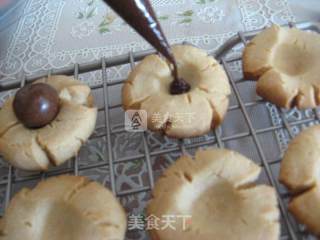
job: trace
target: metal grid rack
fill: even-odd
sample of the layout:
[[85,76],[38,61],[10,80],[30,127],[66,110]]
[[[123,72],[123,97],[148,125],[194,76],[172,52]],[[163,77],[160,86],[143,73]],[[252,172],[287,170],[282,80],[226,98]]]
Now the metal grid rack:
[[[280,130],[285,130],[290,138],[294,137],[293,127],[303,124],[315,122],[320,120],[319,112],[315,108],[313,117],[297,121],[290,121],[286,118],[283,110],[278,109],[282,120],[281,124],[259,129],[255,128],[247,108],[264,103],[261,99],[253,102],[245,102],[237,84],[247,81],[245,78],[235,82],[229,65],[234,62],[241,61],[241,56],[227,57],[227,54],[238,44],[244,44],[262,30],[248,32],[240,32],[225,43],[213,54],[216,58],[220,60],[227,73],[237,104],[230,106],[228,111],[239,110],[244,118],[248,128],[247,132],[239,133],[228,136],[222,136],[218,130],[213,130],[214,139],[188,143],[181,139],[177,147],[168,148],[159,150],[151,150],[147,142],[148,132],[141,133],[143,142],[143,153],[132,156],[127,156],[120,158],[116,158],[113,153],[111,135],[125,131],[123,124],[119,125],[120,129],[113,130],[110,123],[111,113],[111,109],[120,108],[122,104],[111,105],[109,101],[110,93],[110,87],[120,85],[126,80],[120,80],[109,82],[107,74],[107,68],[127,64],[133,69],[135,63],[154,51],[150,50],[123,55],[109,59],[103,58],[99,61],[83,64],[76,64],[73,66],[57,70],[53,70],[48,73],[31,76],[26,76],[16,81],[0,82],[0,92],[8,90],[12,90],[23,86],[41,77],[53,74],[60,74],[73,75],[77,79],[79,74],[97,70],[101,71],[102,77],[102,84],[92,87],[93,91],[99,89],[103,92],[103,107],[99,108],[99,112],[104,115],[104,122],[103,126],[97,126],[96,132],[90,139],[106,137],[107,151],[106,162],[81,166],[79,164],[79,156],[75,157],[69,166],[61,169],[53,169],[45,173],[32,174],[24,177],[15,175],[15,171],[13,167],[9,166],[7,172],[7,176],[4,180],[0,181],[0,186],[5,187],[5,197],[3,207],[7,206],[12,196],[12,185],[32,180],[38,181],[47,177],[66,173],[78,175],[80,171],[97,168],[105,166],[109,166],[110,182],[110,187],[113,193],[118,197],[128,196],[145,192],[150,192],[154,186],[155,179],[151,161],[151,158],[157,156],[174,152],[179,152],[183,154],[188,154],[189,150],[194,148],[210,146],[224,147],[226,141],[239,140],[246,137],[252,137],[253,141],[252,147],[255,148],[261,161],[260,164],[266,173],[268,184],[272,185],[277,191],[283,225],[283,229],[281,239],[309,239],[308,233],[300,227],[297,224],[288,212],[286,203],[290,197],[290,194],[282,192],[277,177],[272,169],[274,165],[280,165],[282,155],[275,159],[268,159],[264,151],[260,137],[267,133],[273,133]],[[137,189],[133,189],[119,192],[116,188],[116,179],[114,171],[114,165],[135,160],[136,159],[144,159],[147,169],[148,186],[144,186]],[[320,24],[316,23],[304,22],[305,23],[287,24],[291,27],[295,26],[304,30],[311,30],[320,32]]]

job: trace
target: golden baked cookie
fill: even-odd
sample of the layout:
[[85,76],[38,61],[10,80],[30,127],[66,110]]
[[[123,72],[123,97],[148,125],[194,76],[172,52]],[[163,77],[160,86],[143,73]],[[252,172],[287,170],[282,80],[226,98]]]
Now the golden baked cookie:
[[[279,211],[277,207],[277,197],[274,189],[265,185],[252,185],[258,177],[262,168],[238,153],[229,150],[213,149],[210,150],[199,150],[194,157],[184,156],[169,168],[157,182],[153,193],[153,197],[148,206],[147,211],[148,215],[161,220],[158,228],[151,229],[150,233],[153,240],[173,240],[177,239],[190,240],[196,239],[201,240],[221,239],[236,240],[255,240],[259,239],[274,240],[279,239],[280,230],[279,217]],[[173,216],[175,221],[172,225],[175,229],[165,226],[164,216]],[[190,216],[186,222],[182,216]]]
[[218,62],[204,51],[195,47],[188,45],[177,45],[172,47],[173,53],[177,61],[179,76],[191,85],[191,89],[188,93],[177,95],[170,95],[170,84],[173,80],[171,70],[167,61],[157,55],[152,55],[148,56],[140,63],[136,67],[131,73],[123,88],[123,106],[125,110],[134,109],[139,109],[147,111],[148,121],[148,128],[153,131],[163,131],[166,135],[179,138],[203,135],[221,123],[226,113],[229,101],[230,89],[228,79],[225,72]]
[[24,189],[17,193],[11,201],[3,217],[0,222],[0,240],[6,240],[90,240],[123,240],[126,232],[126,215],[120,204],[111,192],[98,183],[90,181],[84,177],[63,175],[65,176],[53,177],[41,182],[33,189]]
[[17,119],[13,109],[13,98],[8,99],[4,104],[0,111],[0,153],[9,163],[18,168],[26,170],[47,170],[50,164],[59,165],[76,155],[83,143],[87,140],[94,130],[97,116],[97,110],[93,105],[93,99],[90,88],[81,82],[70,77],[62,76],[50,76],[52,77],[40,79],[34,83],[40,82],[49,84],[58,91],[60,100],[60,109],[58,114],[52,122],[44,127],[37,129],[31,129],[27,128]]
[[296,106],[301,109],[315,107],[320,104],[320,91],[319,93],[320,81],[319,77],[320,72],[319,68],[320,62],[320,35],[313,32],[307,32],[293,28],[287,28],[274,25],[256,36],[246,47],[243,56],[243,64],[244,74],[247,79],[253,79],[258,80],[257,85],[257,94],[280,107],[289,108]]
[[280,180],[290,191],[292,193],[296,194],[292,199],[292,200],[289,204],[289,209],[296,218],[302,223],[306,225],[309,230],[319,236],[320,236],[320,163],[320,126],[313,126],[303,131],[290,143],[287,151],[286,152],[281,165]]

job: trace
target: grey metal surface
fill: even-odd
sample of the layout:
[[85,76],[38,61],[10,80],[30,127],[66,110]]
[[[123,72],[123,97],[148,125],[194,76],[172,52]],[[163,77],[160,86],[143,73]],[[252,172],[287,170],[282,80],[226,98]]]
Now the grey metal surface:
[[[249,130],[247,131],[226,136],[221,135],[221,127],[213,131],[214,139],[204,140],[196,142],[188,142],[181,139],[178,146],[164,149],[158,149],[154,150],[150,149],[147,138],[148,132],[142,133],[143,151],[139,154],[121,157],[115,157],[113,153],[113,146],[112,135],[116,135],[125,131],[123,124],[118,124],[119,128],[112,128],[110,122],[111,114],[112,109],[121,108],[121,103],[112,105],[109,103],[110,87],[117,86],[122,84],[124,80],[108,82],[107,69],[110,67],[125,64],[129,64],[132,70],[136,62],[140,60],[147,55],[155,51],[151,50],[135,53],[131,52],[127,54],[112,58],[106,58],[86,64],[78,64],[62,69],[56,69],[44,74],[35,76],[26,76],[16,81],[4,82],[0,82],[0,91],[10,90],[24,85],[40,77],[52,74],[60,74],[73,75],[77,79],[81,73],[98,70],[101,71],[103,83],[91,88],[95,90],[102,89],[103,107],[99,107],[99,113],[103,114],[104,120],[102,125],[98,125],[94,134],[91,139],[106,137],[107,157],[107,161],[100,163],[96,163],[83,166],[79,166],[79,156],[74,158],[73,163],[63,168],[53,169],[45,173],[40,173],[30,174],[26,176],[15,176],[13,167],[9,166],[6,178],[0,182],[0,186],[5,186],[6,188],[3,206],[7,206],[12,194],[12,184],[17,184],[32,180],[38,181],[48,177],[66,173],[78,175],[81,171],[109,166],[110,186],[112,191],[118,197],[128,196],[144,192],[150,192],[154,186],[155,178],[151,158],[157,156],[179,151],[183,154],[191,153],[192,149],[215,145],[218,147],[224,147],[226,143],[235,140],[240,141],[246,137],[251,137],[253,140],[252,148],[256,150],[261,161],[260,164],[263,168],[266,174],[266,182],[274,187],[277,191],[283,226],[281,239],[306,239],[309,234],[299,229],[297,224],[288,212],[286,203],[291,194],[281,192],[281,186],[277,179],[277,173],[273,172],[274,166],[279,166],[282,156],[270,159],[266,156],[261,138],[265,133],[274,133],[280,130],[285,130],[292,139],[294,136],[292,129],[295,126],[320,120],[317,110],[314,110],[314,117],[304,119],[297,121],[288,121],[283,110],[277,109],[281,114],[282,124],[257,129],[253,123],[252,118],[248,111],[249,108],[266,103],[260,99],[249,102],[244,101],[239,88],[239,84],[248,81],[245,79],[235,80],[229,65],[234,62],[241,60],[241,56],[231,57],[227,57],[233,48],[240,43],[244,44],[261,31],[255,31],[251,32],[241,32],[229,40],[216,52],[212,54],[220,60],[228,75],[233,92],[236,100],[236,104],[229,106],[228,112],[238,110],[244,119]],[[148,184],[139,188],[120,191],[116,190],[115,164],[133,161],[136,159],[144,159],[147,169],[147,173]],[[291,24],[288,26],[295,26],[304,30],[312,30],[320,32],[320,23],[303,23]]]

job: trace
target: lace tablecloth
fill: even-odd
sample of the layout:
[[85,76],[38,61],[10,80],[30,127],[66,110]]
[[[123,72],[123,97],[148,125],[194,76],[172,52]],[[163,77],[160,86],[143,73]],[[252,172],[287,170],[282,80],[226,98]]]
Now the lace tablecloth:
[[[62,67],[77,62],[83,62],[98,59],[102,56],[111,56],[127,52],[131,50],[138,50],[150,47],[145,42],[108,8],[99,0],[59,0],[55,1],[43,0],[28,0],[24,8],[24,16],[18,24],[9,45],[1,56],[0,73],[3,78],[9,78],[24,71],[28,74],[41,70],[45,70]],[[172,43],[179,42],[186,40],[208,50],[214,50],[224,41],[239,30],[250,30],[262,27],[272,22],[281,23],[295,20],[287,0],[265,0],[261,1],[243,0],[152,0],[153,4],[168,37]],[[97,80],[93,77],[86,80],[92,84]]]
[[[47,71],[53,68],[59,68],[70,65],[99,59],[103,56],[109,57],[133,51],[149,48],[150,46],[99,0],[27,0],[22,5],[23,17],[9,28],[0,32],[0,79],[13,79],[19,77],[23,74],[33,74],[40,71]],[[153,4],[167,36],[171,43],[180,43],[186,41],[210,51],[214,51],[226,40],[237,32],[258,29],[273,23],[282,24],[290,21],[313,20],[320,20],[320,0],[305,1],[295,0],[290,1],[286,0],[152,0]],[[142,185],[146,182],[147,174],[147,168],[142,159],[134,161],[116,165],[116,186],[119,191],[137,187]],[[115,159],[144,152],[140,135],[125,132],[117,135],[113,138],[113,152]],[[81,151],[86,157],[80,160],[81,166],[106,161],[106,140],[104,138],[97,140],[92,140]],[[257,117],[253,123],[255,127],[280,124],[281,120],[277,109],[269,103],[252,109],[250,114]],[[277,130],[276,137],[280,144],[280,149],[274,142],[273,135],[262,140],[268,159],[276,159],[286,147],[289,139],[285,132]],[[229,135],[248,130],[246,124],[237,112],[229,113],[221,130],[223,135]],[[125,207],[133,213],[141,213],[148,197],[147,193],[121,198]],[[149,133],[148,140],[151,151],[158,149],[164,149],[170,146],[177,146],[177,142]],[[253,159],[257,159],[257,153],[249,147],[253,140],[244,138],[240,143],[228,142],[226,146],[240,151]],[[109,185],[108,167],[103,167],[92,170],[85,170],[80,173]],[[177,153],[151,159],[157,175],[173,161],[179,154]],[[112,68],[108,70],[109,81],[125,78],[128,72],[128,66]],[[248,102],[256,99],[254,83],[244,83],[242,94]],[[95,85],[101,82],[101,73],[97,72],[79,75],[81,79],[91,85]],[[289,120],[298,120],[313,114],[311,110],[302,112],[293,110],[286,113]],[[123,113],[114,111],[111,123],[116,123],[123,118]],[[232,66],[234,74],[241,74],[241,64],[236,63]],[[134,239],[143,238],[143,232],[136,232],[128,237]],[[6,176],[7,170],[6,164],[2,162],[0,172],[1,176]],[[119,93],[113,95],[112,101],[119,102]],[[0,95],[3,100],[12,93],[8,92]],[[0,192],[0,197],[4,197],[5,187]],[[210,134],[203,137],[209,139],[214,137]],[[16,171],[17,176],[27,174]],[[235,99],[231,98],[231,104],[235,103]],[[20,186],[13,190],[19,190]]]
[[[147,44],[103,3],[98,0],[59,0],[55,1],[43,0],[27,0],[22,8],[23,18],[9,30],[0,32],[1,36],[0,78],[11,78],[19,74],[23,71],[29,75],[41,70],[47,70],[64,66],[77,62],[84,62],[101,58],[101,56],[113,56],[133,50],[138,50],[148,48]],[[296,16],[306,20],[319,18],[316,13],[319,12],[319,0],[308,1],[264,0],[152,0],[153,4],[166,33],[172,43],[187,41],[199,46],[208,50],[214,50],[224,41],[239,30],[250,30],[260,28],[271,23],[283,23],[296,20]],[[92,84],[99,80],[93,76],[85,81]],[[122,74],[117,72],[113,77],[118,77]]]

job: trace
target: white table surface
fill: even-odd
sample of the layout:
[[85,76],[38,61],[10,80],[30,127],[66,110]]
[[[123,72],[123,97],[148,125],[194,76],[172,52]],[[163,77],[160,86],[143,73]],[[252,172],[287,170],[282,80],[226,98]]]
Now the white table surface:
[[[0,32],[0,79],[15,77],[23,72],[30,74],[43,70],[65,66],[77,62],[84,62],[99,58],[103,55],[108,56],[117,55],[132,50],[138,50],[149,47],[142,39],[129,28],[99,0],[59,0],[55,1],[43,0],[21,0],[22,4],[19,12],[23,11],[21,20]],[[179,42],[186,40],[209,50],[213,50],[234,33],[240,30],[250,30],[262,27],[271,23],[284,23],[289,21],[312,20],[319,20],[320,1],[316,0],[301,1],[297,0],[265,0],[259,1],[249,0],[152,0],[153,4],[158,14],[162,18],[161,22],[170,42]],[[89,83],[94,83],[97,79],[86,79]],[[118,77],[116,72],[114,77]]]

